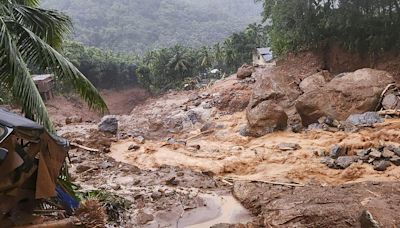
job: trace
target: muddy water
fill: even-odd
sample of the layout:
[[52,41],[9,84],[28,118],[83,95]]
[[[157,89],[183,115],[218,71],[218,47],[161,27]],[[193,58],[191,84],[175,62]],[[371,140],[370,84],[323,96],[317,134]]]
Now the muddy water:
[[246,223],[252,221],[252,216],[233,196],[229,195],[225,196],[209,195],[204,196],[206,206],[189,211],[184,213],[178,224],[179,228],[183,227],[188,228],[199,228],[210,227],[213,225],[221,223],[228,223],[232,224],[241,223]]

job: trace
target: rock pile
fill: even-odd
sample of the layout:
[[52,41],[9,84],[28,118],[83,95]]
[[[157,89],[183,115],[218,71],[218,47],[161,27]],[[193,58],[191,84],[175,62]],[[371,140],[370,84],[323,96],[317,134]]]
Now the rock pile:
[[376,149],[374,148],[370,148],[358,151],[357,155],[347,155],[347,150],[335,144],[332,149],[329,157],[324,157],[320,162],[326,165],[330,168],[337,169],[344,169],[348,168],[352,164],[357,162],[361,164],[365,163],[373,165],[374,169],[377,171],[384,171],[392,165],[400,166],[400,148],[392,145],[387,146]]

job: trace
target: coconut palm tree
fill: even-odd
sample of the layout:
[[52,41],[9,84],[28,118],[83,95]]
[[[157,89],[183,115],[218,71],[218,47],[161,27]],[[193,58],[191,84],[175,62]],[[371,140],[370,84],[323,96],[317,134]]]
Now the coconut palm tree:
[[179,45],[175,45],[171,50],[172,54],[172,57],[167,65],[170,69],[175,71],[179,73],[178,74],[180,80],[184,79],[186,73],[190,70],[191,66],[188,54],[186,49]]
[[95,88],[82,74],[79,70],[59,53],[64,35],[70,31],[71,23],[69,18],[65,15],[56,11],[43,9],[39,7],[39,0],[0,0],[0,86],[10,92],[15,100],[21,107],[26,116],[44,125],[47,129],[52,130],[53,128],[43,101],[37,89],[31,76],[31,69],[54,73],[60,79],[70,83],[76,92],[88,103],[89,107],[101,112],[107,111],[107,106]]

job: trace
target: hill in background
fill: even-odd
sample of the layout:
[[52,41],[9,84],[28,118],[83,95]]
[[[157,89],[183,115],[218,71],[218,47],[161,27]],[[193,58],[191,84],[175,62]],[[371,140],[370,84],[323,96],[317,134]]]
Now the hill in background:
[[74,39],[85,44],[115,51],[140,53],[161,46],[170,46],[177,43],[197,47],[203,45],[208,45],[222,41],[231,34],[243,30],[248,24],[260,21],[262,8],[261,4],[255,4],[253,0],[145,0],[69,0],[42,0],[43,7],[55,9],[63,11],[73,18],[74,26]]

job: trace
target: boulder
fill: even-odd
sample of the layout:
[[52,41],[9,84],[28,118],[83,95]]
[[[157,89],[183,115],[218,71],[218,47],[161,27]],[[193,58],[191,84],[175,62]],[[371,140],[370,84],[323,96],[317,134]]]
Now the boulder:
[[379,103],[381,93],[382,93],[386,86],[394,81],[393,77],[388,72],[365,68],[351,73],[340,74],[323,86],[307,92],[300,96],[296,103],[296,109],[302,119],[303,127],[318,122],[319,117],[328,116],[338,120],[345,120],[352,114],[365,113],[363,112],[373,111]]
[[243,65],[238,69],[237,74],[237,78],[240,79],[244,79],[248,77],[251,77],[253,73],[255,70],[253,66],[246,64]]
[[387,110],[396,109],[400,109],[400,97],[395,95],[396,94],[389,94],[385,96],[382,102],[382,104],[383,108]]
[[331,80],[331,76],[329,72],[325,71],[323,71],[312,75],[304,79],[299,85],[300,88],[302,92],[306,93],[324,86],[325,84]]
[[261,136],[274,131],[286,129],[289,126],[294,126],[300,123],[300,117],[296,113],[294,106],[296,100],[301,94],[298,85],[294,83],[295,79],[290,76],[283,74],[279,71],[275,71],[271,72],[271,69],[267,68],[256,72],[256,82],[253,87],[251,98],[248,106],[246,110],[247,125],[246,134],[253,136]]
[[113,134],[117,134],[118,130],[118,119],[113,116],[104,116],[100,122],[98,126],[98,129],[99,131]]
[[288,117],[283,108],[270,99],[259,104],[255,107],[247,110],[248,134],[252,136],[259,137],[264,135],[278,130],[282,130],[286,129],[287,125]]
[[384,122],[384,119],[380,117],[380,116],[378,113],[374,112],[365,112],[367,113],[359,114],[354,114],[349,116],[346,121],[347,122],[355,126],[372,126],[373,124],[380,123]]

